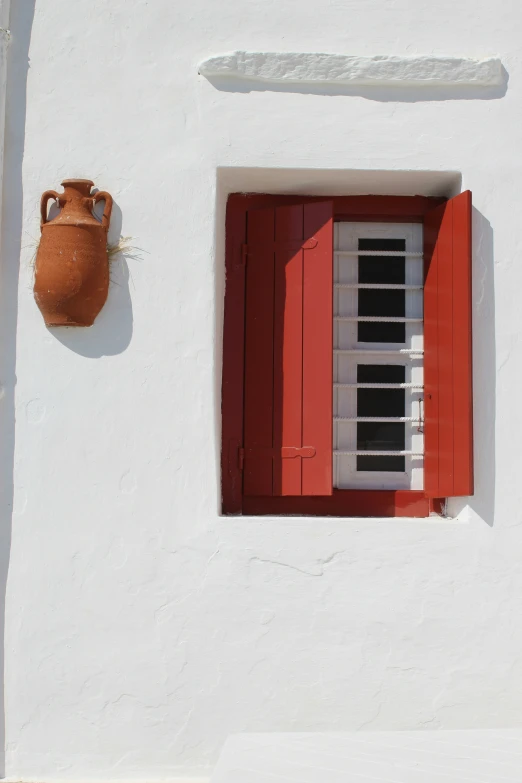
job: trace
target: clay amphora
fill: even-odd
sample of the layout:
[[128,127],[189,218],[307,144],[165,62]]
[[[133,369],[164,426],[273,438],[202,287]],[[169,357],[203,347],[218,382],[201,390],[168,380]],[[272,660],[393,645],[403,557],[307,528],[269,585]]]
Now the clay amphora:
[[[107,235],[112,207],[112,198],[107,192],[98,192],[94,195],[90,195],[94,183],[88,180],[70,179],[61,182],[65,193],[59,194],[54,191],[46,191],[41,198],[41,238],[36,257],[34,295],[47,326],[91,326],[107,299],[109,282],[109,267],[107,247]],[[49,199],[55,199],[63,210],[52,220],[47,220],[47,206]],[[100,200],[105,200],[105,207],[101,224],[92,213],[94,205]]]

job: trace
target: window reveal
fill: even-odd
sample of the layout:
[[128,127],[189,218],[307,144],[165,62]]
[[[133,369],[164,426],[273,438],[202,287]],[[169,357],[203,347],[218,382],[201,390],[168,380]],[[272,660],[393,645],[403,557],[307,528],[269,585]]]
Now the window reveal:
[[[231,196],[227,210],[227,282],[225,303],[223,390],[223,513],[409,516],[426,516],[442,497],[472,494],[471,317],[471,194],[467,192],[447,201],[420,197],[342,197],[326,200],[263,195]],[[353,233],[349,246],[338,243],[346,231]]]

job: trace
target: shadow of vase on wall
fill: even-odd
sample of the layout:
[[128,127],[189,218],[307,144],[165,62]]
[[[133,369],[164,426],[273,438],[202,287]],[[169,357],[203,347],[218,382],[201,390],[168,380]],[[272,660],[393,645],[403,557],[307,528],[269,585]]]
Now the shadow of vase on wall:
[[[112,198],[108,193],[101,191],[91,195],[94,184],[91,180],[68,179],[61,182],[65,192],[47,191],[41,197],[41,238],[36,256],[34,293],[35,299],[47,326],[91,326],[106,302],[109,286],[109,263],[107,247],[107,236],[112,208]],[[50,199],[54,199],[61,209],[57,216],[48,221],[47,206]],[[100,201],[106,201],[101,223],[93,214],[94,206]]]

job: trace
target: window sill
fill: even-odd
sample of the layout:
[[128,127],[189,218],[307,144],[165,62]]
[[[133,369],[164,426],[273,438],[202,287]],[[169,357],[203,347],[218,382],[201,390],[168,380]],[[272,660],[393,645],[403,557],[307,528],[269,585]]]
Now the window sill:
[[256,522],[264,524],[269,523],[275,523],[279,525],[283,522],[288,522],[292,524],[316,523],[334,523],[369,526],[373,523],[382,524],[406,523],[408,526],[413,524],[418,526],[423,524],[434,525],[463,525],[469,522],[467,514],[463,513],[456,517],[444,517],[434,514],[428,517],[356,517],[297,515],[229,515],[221,515],[220,519],[225,523],[236,522],[251,524]]

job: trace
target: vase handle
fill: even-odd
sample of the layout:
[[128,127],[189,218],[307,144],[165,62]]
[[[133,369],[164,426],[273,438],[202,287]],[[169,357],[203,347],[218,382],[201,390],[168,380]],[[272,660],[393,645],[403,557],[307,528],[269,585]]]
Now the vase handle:
[[112,196],[108,193],[104,191],[99,191],[94,195],[93,199],[94,205],[98,203],[98,201],[105,200],[105,206],[102,218],[102,226],[108,230],[109,226],[113,203]]
[[40,208],[41,216],[41,227],[47,222],[47,205],[49,200],[53,199],[59,203],[60,198],[60,194],[53,190],[49,190],[44,192],[41,198],[41,204]]

